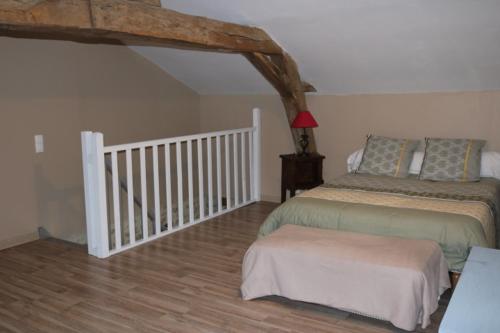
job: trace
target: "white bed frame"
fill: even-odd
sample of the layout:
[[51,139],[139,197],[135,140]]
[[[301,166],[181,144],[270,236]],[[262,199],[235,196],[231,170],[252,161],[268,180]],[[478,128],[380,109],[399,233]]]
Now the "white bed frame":
[[[253,112],[253,123],[252,127],[133,143],[110,146],[104,146],[104,138],[102,133],[86,131],[81,133],[88,249],[88,253],[99,258],[104,258],[184,229],[254,202],[261,200],[261,123],[260,110],[256,108]],[[173,180],[177,185],[177,203],[178,217],[174,225],[172,217],[173,200],[172,187]],[[134,182],[133,161],[133,153],[139,153],[139,180]],[[196,155],[198,189],[194,187],[193,168],[193,147],[196,143],[197,157]],[[141,238],[136,240],[136,207],[141,210]],[[184,179],[187,173],[187,183],[188,219],[184,221]],[[164,189],[166,216],[163,221],[161,214],[160,187]],[[125,178],[119,176],[119,155],[125,163]],[[148,166],[150,171],[149,184],[153,184],[153,197],[148,199]],[[165,168],[165,185],[160,186],[159,170]],[[140,202],[135,196],[134,185],[140,183]],[[199,213],[195,218],[195,190],[199,206]],[[127,225],[129,239],[126,243],[122,231]],[[164,161],[159,161],[159,149],[164,149],[165,155]],[[148,211],[148,202],[152,198],[154,215]],[[152,163],[147,163],[146,152],[152,155]],[[187,166],[183,161],[183,149],[187,158]],[[208,198],[208,213],[205,209],[205,198]],[[109,220],[108,208],[112,214],[112,221]],[[127,221],[121,220],[123,215],[128,215]],[[220,148],[223,140],[224,154]],[[172,153],[176,161],[171,163]],[[106,160],[111,161],[106,169]],[[110,239],[114,239],[114,246],[111,245]],[[224,166],[220,155],[224,155]],[[122,195],[126,205],[120,201]],[[109,228],[113,224],[114,232]],[[225,181],[225,189],[221,188]],[[150,220],[153,227],[151,231]]]

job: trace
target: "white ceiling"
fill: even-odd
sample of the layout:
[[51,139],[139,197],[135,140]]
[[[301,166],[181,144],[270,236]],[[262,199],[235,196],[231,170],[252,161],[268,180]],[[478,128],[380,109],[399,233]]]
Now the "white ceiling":
[[[251,0],[162,0],[163,6],[186,13],[205,16],[222,20],[262,27],[295,58],[298,63],[303,79],[313,84],[321,94],[344,94],[449,91],[500,90],[500,0]],[[162,48],[133,48],[200,94],[248,94],[273,93],[273,89],[242,56],[234,55],[185,51]]]

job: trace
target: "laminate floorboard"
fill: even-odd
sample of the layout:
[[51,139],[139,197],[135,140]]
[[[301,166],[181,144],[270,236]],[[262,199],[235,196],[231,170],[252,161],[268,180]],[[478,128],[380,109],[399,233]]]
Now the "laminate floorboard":
[[[194,333],[257,332],[289,333],[310,332],[344,332],[375,333],[400,331],[389,323],[367,318],[331,308],[273,297],[244,302],[240,296],[241,264],[244,253],[255,239],[258,228],[268,214],[275,208],[277,204],[262,202],[248,206],[206,222],[103,260],[87,255],[85,247],[51,239],[37,241],[0,251],[0,332],[109,332],[113,333],[140,332]],[[433,316],[433,324],[422,332],[436,332],[446,306],[444,302]]]

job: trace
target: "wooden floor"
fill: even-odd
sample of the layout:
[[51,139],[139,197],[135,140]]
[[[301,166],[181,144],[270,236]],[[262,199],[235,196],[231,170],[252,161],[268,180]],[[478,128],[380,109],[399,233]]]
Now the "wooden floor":
[[[170,332],[174,333],[221,332],[385,332],[400,332],[389,323],[371,319],[324,307],[272,297],[251,301],[242,301],[239,294],[241,264],[244,253],[254,239],[260,223],[276,205],[268,203],[259,203],[238,210],[234,212],[107,259],[101,260],[88,256],[84,247],[53,240],[42,240],[0,251],[0,332]],[[433,324],[424,332],[436,332],[445,307],[441,305],[433,317]]]

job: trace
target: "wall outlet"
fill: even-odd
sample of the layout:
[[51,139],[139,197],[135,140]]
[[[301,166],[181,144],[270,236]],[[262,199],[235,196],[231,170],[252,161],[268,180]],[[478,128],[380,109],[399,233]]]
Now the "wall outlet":
[[35,138],[35,152],[38,153],[43,153],[44,151],[44,139],[43,135],[35,135],[34,140]]

